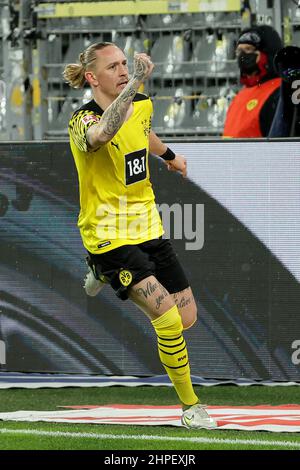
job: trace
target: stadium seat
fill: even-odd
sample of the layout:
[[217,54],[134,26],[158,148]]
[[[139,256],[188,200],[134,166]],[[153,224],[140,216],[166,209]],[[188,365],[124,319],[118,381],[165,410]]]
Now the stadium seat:
[[193,72],[196,77],[203,76],[215,76],[216,73],[221,73],[225,75],[229,73],[236,74],[237,68],[234,52],[234,37],[232,33],[223,33],[218,36],[211,30],[203,33],[196,42],[192,55],[192,59],[191,63],[193,68]]
[[120,46],[126,56],[129,63],[133,63],[134,55],[135,53],[146,52],[145,45],[142,39],[143,38],[138,37],[134,35],[128,35],[124,37],[123,38],[123,46]]
[[216,37],[212,30],[204,31],[196,42],[193,49],[192,58],[192,62],[195,76],[201,76],[206,75],[209,70],[210,65],[216,49]]
[[[182,87],[175,90],[166,88],[165,89],[161,89],[153,99],[154,108],[154,112],[152,124],[155,130],[164,133],[171,131],[181,134],[186,130],[190,129],[193,124],[192,117],[192,103],[191,99],[185,99],[184,96],[191,96],[192,90],[187,87]],[[164,97],[169,97],[165,99]]]
[[216,41],[215,51],[212,56],[212,60],[209,68],[211,72],[223,72],[227,74],[234,71],[235,73],[237,70],[237,66],[235,58],[234,39],[233,33],[222,33]]
[[183,74],[186,63],[189,59],[189,41],[185,39],[184,34],[176,34],[172,35],[162,35],[155,43],[151,52],[152,61],[156,64],[152,77],[182,77],[182,72]]
[[193,121],[196,129],[209,132],[209,128],[213,131],[220,132],[222,131],[226,115],[227,110],[231,100],[235,94],[231,87],[226,85],[221,87],[210,87],[198,93],[203,96],[197,100],[195,104],[195,108],[193,114]]
[[91,99],[91,91],[87,88],[83,90],[78,90],[69,88],[66,95],[61,97],[66,99],[62,100],[55,100],[57,94],[54,89],[52,92],[52,96],[55,99],[51,99],[51,94],[48,103],[49,130],[53,132],[53,131],[57,131],[59,135],[64,134],[67,136],[68,132],[67,131],[68,123],[71,116],[74,111],[83,104]]
[[147,28],[154,28],[158,30],[166,30],[170,31],[170,28],[174,29],[175,28],[181,29],[187,27],[190,23],[189,15],[183,14],[163,14],[159,15],[148,15],[145,22]]

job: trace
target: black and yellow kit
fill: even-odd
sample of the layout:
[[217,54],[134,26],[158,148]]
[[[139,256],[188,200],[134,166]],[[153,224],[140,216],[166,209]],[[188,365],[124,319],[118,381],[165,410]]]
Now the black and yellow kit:
[[145,95],[138,93],[133,100],[133,111],[129,119],[125,121],[113,139],[96,150],[89,150],[86,133],[90,126],[94,125],[100,121],[103,111],[94,100],[84,105],[73,114],[69,124],[70,143],[78,173],[80,194],[80,211],[78,222],[84,246],[90,253],[101,254],[124,245],[134,245],[160,237],[164,233],[160,217],[156,207],[152,187],[149,176],[148,158],[149,150],[149,134],[151,126],[152,106],[151,100]]

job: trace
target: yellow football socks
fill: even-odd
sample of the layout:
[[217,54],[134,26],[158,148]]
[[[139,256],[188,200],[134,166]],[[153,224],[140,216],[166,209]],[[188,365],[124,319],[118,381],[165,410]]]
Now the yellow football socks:
[[193,388],[190,375],[190,370],[187,350],[185,341],[182,335],[183,328],[180,315],[176,305],[162,315],[151,322],[155,330],[158,337],[158,343],[159,357],[169,376],[183,405],[190,406],[199,402],[198,398],[195,394]]

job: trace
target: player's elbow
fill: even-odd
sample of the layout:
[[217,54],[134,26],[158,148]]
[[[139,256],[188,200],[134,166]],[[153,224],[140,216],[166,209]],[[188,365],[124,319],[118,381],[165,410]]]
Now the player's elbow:
[[106,144],[114,137],[115,133],[110,133],[104,131],[106,130],[101,127],[99,129],[99,127],[95,125],[91,127],[90,128],[87,133],[87,140],[90,148],[93,149],[97,149]]

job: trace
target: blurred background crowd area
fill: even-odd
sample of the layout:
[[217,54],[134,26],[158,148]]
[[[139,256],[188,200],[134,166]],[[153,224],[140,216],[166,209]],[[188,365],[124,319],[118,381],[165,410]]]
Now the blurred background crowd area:
[[237,39],[242,29],[255,25],[272,25],[280,35],[284,44],[300,46],[300,9],[296,0],[210,0],[162,1],[158,0],[69,2],[21,0],[0,1],[0,140],[17,140],[66,139],[68,122],[73,111],[92,98],[88,85],[82,90],[71,89],[62,79],[62,72],[65,64],[77,61],[79,53],[92,43],[100,41],[112,41],[121,47],[127,56],[131,70],[134,53],[144,51],[151,55],[156,68],[143,90],[151,96],[154,105],[153,128],[162,137],[221,138],[228,105],[241,87],[235,51]]

